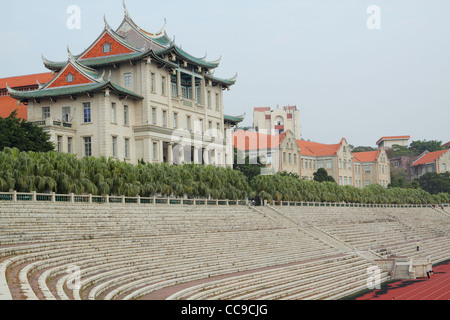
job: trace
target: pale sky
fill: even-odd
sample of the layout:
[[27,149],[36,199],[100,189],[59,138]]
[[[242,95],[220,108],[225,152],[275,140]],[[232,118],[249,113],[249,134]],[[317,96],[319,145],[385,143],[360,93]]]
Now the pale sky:
[[[192,55],[214,60],[222,56],[222,62],[214,75],[228,79],[238,73],[237,84],[224,94],[225,114],[234,115],[248,114],[243,125],[252,125],[254,107],[296,105],[301,111],[302,134],[304,139],[324,143],[338,143],[343,136],[352,145],[375,146],[376,141],[383,136],[398,135],[410,135],[413,140],[431,140],[450,141],[450,0],[281,0],[276,1],[262,0],[190,0],[152,1],[126,0],[128,10],[134,21],[146,31],[155,32],[160,30],[166,17],[168,35]],[[103,15],[115,30],[123,19],[122,0],[77,0],[3,1],[0,13],[0,33],[3,45],[0,54],[0,78],[48,71],[42,65],[41,54],[51,60],[67,60],[67,45],[74,54],[79,54],[94,41],[103,30]],[[67,7],[77,5],[81,11],[81,29],[67,29]],[[380,29],[369,30],[366,22],[374,16],[366,11],[371,4],[380,7]]]

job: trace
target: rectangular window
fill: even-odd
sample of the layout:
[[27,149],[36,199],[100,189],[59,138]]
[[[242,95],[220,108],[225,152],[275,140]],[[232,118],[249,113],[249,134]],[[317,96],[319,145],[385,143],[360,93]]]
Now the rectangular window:
[[163,111],[163,127],[167,127],[167,111]]
[[153,73],[151,73],[151,92],[155,93],[154,92],[156,91],[155,86],[155,74]]
[[187,116],[186,119],[186,129],[189,131],[191,131],[191,116]]
[[116,123],[116,103],[113,102],[111,105],[111,123]]
[[344,177],[344,185],[347,185],[348,183],[348,178],[346,177]]
[[71,116],[70,118],[71,111],[71,107],[63,107],[62,110],[62,121],[67,123],[71,121]]
[[203,133],[204,131],[203,123],[203,119],[199,119],[199,133]]
[[68,137],[67,142],[67,151],[70,155],[73,151],[72,149],[73,143],[73,139],[72,137]]
[[126,138],[125,138],[124,142],[124,146],[125,158],[128,159],[130,158],[130,139]]
[[220,105],[219,94],[217,94],[215,95],[216,99],[215,101],[216,105],[216,110],[219,111],[220,107]]
[[172,98],[177,98],[178,96],[178,88],[177,83],[171,82],[171,94]]
[[92,144],[91,137],[85,137],[84,140],[84,153],[86,157],[88,157],[92,156]]
[[83,122],[86,123],[91,123],[91,107],[90,103],[83,103]]
[[297,164],[297,154],[294,154],[294,164]]
[[163,76],[161,78],[161,93],[162,95],[166,95],[166,78],[167,77]]
[[[208,121],[208,130],[212,130],[212,121]],[[210,133],[211,135],[211,132]]]
[[129,108],[128,106],[124,106],[124,125],[129,125]]
[[62,152],[62,136],[57,136],[57,152],[60,152],[58,153]]
[[112,155],[113,157],[117,157],[117,137],[113,136],[112,139]]
[[371,183],[371,181],[370,180],[366,180],[365,183],[365,185],[366,187],[370,185]]
[[340,176],[339,179],[339,185],[342,185],[342,176]]
[[212,99],[211,95],[211,91],[208,91],[207,96],[207,104],[208,108],[212,108],[212,103],[211,99]]
[[365,168],[365,173],[370,173],[371,171],[371,169],[369,165],[366,165]]
[[124,76],[124,81],[125,87],[132,87],[132,77],[131,73],[125,73]]
[[349,185],[353,185],[353,181],[352,177],[349,177]]
[[332,160],[326,160],[326,167],[327,169],[331,169],[332,167]]
[[156,108],[152,108],[152,123],[153,125],[157,125],[157,119]]
[[323,161],[318,161],[318,169],[323,168],[324,168],[323,163]]
[[283,163],[286,163],[286,152],[283,152]]
[[50,107],[43,107],[42,110],[42,117],[44,120],[50,118]]
[[155,141],[155,143],[153,143],[153,160],[158,160],[158,155],[157,148],[158,150],[158,145]]
[[292,164],[292,155],[293,154],[289,153],[289,164]]
[[176,113],[174,113],[174,127],[175,129],[178,128],[178,114]]

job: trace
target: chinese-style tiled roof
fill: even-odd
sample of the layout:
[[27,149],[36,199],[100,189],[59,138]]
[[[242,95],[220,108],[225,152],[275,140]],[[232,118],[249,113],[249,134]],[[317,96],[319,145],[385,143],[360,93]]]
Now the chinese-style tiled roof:
[[423,165],[425,164],[432,163],[438,159],[440,157],[447,152],[449,152],[450,154],[450,150],[446,149],[444,150],[442,150],[433,152],[429,152],[423,155],[416,160],[412,165],[413,166]]
[[285,134],[281,135],[270,135],[247,131],[239,130],[233,133],[233,144],[237,149],[242,151],[261,150],[265,150],[278,148],[286,136]]
[[393,140],[408,140],[412,137],[404,135],[406,136],[388,136],[380,138],[376,143],[378,146],[378,144],[382,142],[380,141]]
[[241,116],[234,116],[224,115],[224,120],[225,122],[229,122],[235,124],[237,124],[243,121],[245,117],[245,114]]
[[381,151],[381,149],[377,150],[379,151],[358,152],[353,153],[355,162],[376,162],[378,158]]

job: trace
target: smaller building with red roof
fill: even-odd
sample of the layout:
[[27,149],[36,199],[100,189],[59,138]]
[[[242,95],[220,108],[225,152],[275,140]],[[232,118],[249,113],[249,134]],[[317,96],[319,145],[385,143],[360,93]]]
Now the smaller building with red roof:
[[415,160],[412,165],[412,173],[413,179],[419,178],[421,176],[429,172],[434,172],[439,174],[450,171],[450,149],[446,149],[438,151],[432,152],[426,151]]
[[17,110],[19,118],[27,120],[27,106],[22,103],[18,103],[18,101],[10,96],[7,87],[11,88],[18,91],[28,91],[35,90],[39,88],[40,84],[46,83],[51,80],[53,76],[51,72],[46,73],[42,73],[4,78],[0,79],[0,117],[5,118],[9,116],[13,111]]

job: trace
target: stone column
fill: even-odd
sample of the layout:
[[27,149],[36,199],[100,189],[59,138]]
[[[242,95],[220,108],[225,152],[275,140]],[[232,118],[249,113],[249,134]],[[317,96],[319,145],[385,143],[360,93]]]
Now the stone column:
[[177,70],[177,95],[178,99],[181,99],[182,97],[181,79],[181,71],[179,70]]
[[174,161],[173,156],[173,147],[174,143],[170,142],[172,143],[169,143],[168,148],[168,163],[169,165],[173,165]]

